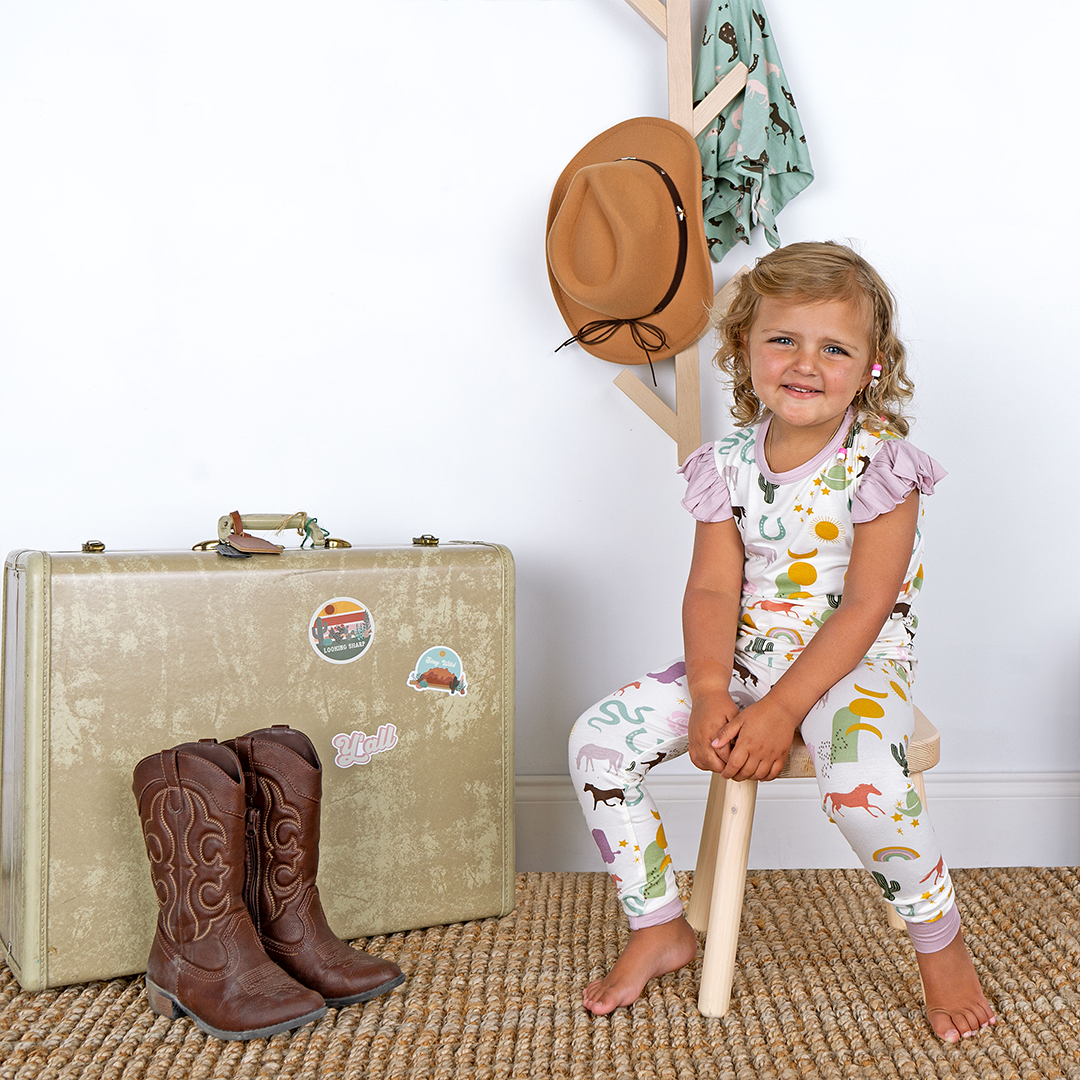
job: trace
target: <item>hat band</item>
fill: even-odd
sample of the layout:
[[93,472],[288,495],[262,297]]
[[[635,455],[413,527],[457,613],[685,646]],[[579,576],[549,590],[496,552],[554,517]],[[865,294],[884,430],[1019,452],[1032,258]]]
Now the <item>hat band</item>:
[[636,158],[627,158],[619,160],[637,160],[652,167],[661,177],[670,195],[678,223],[679,237],[679,246],[675,271],[668,291],[650,314],[656,314],[662,311],[673,299],[681,283],[686,264],[688,248],[688,228],[685,211],[678,191],[674,183],[665,171],[654,162]]
[[[660,351],[668,345],[666,335],[662,328],[643,321],[645,316],[626,319],[613,318],[594,320],[587,323],[573,336],[557,347],[556,352],[566,345],[577,342],[589,345],[601,343],[609,339],[623,326],[629,326],[634,341],[644,352],[651,368],[652,364],[652,354]],[[685,271],[688,249],[688,228],[685,211],[677,188],[666,172],[657,164],[646,159],[625,157],[617,160],[638,161],[649,166],[657,172],[663,181],[671,198],[678,223],[679,243],[676,265],[672,281],[665,295],[648,315],[654,315],[663,311],[677,293]]]

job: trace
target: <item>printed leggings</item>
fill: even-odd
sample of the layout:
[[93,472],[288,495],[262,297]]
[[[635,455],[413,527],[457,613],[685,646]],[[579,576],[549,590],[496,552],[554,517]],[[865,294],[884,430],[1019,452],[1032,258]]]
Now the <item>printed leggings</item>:
[[[926,811],[908,775],[906,751],[914,725],[910,665],[895,661],[866,659],[818,701],[801,724],[801,734],[813,758],[823,807],[907,925],[917,950],[931,953],[949,944],[959,926],[951,881]],[[687,752],[690,702],[682,659],[620,688],[581,715],[570,736],[570,772],[588,825],[616,886],[633,929],[665,922],[682,915],[662,822],[643,780],[652,766]],[[731,695],[742,708],[763,696],[787,668],[782,659],[736,654]]]

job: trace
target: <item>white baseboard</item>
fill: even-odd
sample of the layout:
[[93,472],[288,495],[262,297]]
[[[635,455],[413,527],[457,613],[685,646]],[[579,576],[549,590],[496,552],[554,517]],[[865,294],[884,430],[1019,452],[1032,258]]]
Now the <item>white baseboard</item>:
[[[1051,866],[1080,864],[1080,773],[945,774],[925,773],[927,803],[950,866]],[[749,862],[750,868],[845,868],[859,865],[841,835],[823,813],[814,779],[790,779],[759,785]],[[569,775],[516,777],[516,863],[519,871],[605,871],[605,866],[586,828]],[[665,832],[676,869],[694,868],[709,779],[706,775],[650,775],[649,787],[664,820]]]

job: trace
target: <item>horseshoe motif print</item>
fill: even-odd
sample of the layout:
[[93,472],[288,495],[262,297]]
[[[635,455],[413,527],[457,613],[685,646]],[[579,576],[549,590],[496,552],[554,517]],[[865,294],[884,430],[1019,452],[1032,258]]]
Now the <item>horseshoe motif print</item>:
[[[632,732],[626,736],[626,744],[635,755],[642,756],[643,750],[635,745],[634,739],[640,735],[647,732],[647,728],[641,727]],[[661,744],[662,740],[657,740],[657,745]]]
[[769,540],[778,540],[786,537],[786,530],[778,514],[777,518],[777,525],[778,531],[775,536],[770,536],[766,531],[766,525],[769,515],[762,515],[759,522],[759,532],[762,538]]

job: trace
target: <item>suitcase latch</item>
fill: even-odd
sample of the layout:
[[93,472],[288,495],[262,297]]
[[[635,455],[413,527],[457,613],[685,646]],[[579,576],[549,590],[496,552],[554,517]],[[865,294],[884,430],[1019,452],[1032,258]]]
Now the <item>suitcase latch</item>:
[[437,547],[439,543],[439,539],[431,534],[424,534],[419,537],[414,537],[412,541],[413,545],[431,547]]

